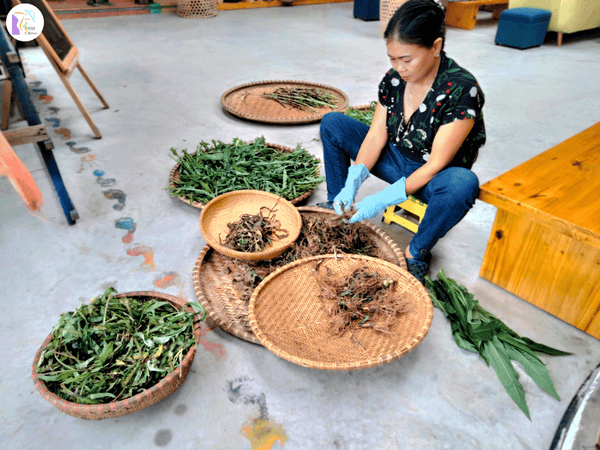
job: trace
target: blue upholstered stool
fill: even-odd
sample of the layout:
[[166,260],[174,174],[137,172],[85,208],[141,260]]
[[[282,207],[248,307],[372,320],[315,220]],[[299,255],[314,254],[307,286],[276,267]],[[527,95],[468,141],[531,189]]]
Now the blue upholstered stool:
[[505,10],[501,14],[494,43],[523,49],[542,45],[547,31],[551,15],[551,12],[543,9],[523,7],[519,7]]
[[380,0],[354,0],[354,17],[367,21],[380,20]]

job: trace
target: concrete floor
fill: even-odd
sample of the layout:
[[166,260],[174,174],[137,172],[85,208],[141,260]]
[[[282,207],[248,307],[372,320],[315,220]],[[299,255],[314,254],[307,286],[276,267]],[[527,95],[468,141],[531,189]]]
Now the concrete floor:
[[[152,407],[125,417],[96,422],[77,419],[61,413],[36,392],[30,374],[33,356],[62,313],[71,311],[113,285],[118,291],[157,290],[196,300],[191,278],[194,261],[205,244],[198,228],[199,211],[171,198],[165,188],[174,161],[169,157],[171,147],[193,149],[200,140],[265,137],[272,142],[294,147],[298,142],[315,155],[322,156],[318,125],[274,126],[238,120],[222,111],[219,98],[226,89],[243,83],[269,79],[298,79],[324,83],[344,89],[354,106],[376,99],[377,83],[390,66],[377,23],[352,18],[352,3],[219,12],[215,18],[187,20],[171,14],[63,21],[63,25],[81,52],[81,63],[112,107],[106,111],[76,71],[71,80],[104,136],[97,141],[39,47],[23,50],[31,91],[56,147],[54,152],[67,187],[80,216],[75,226],[68,226],[38,152],[33,145],[15,147],[44,193],[46,222],[30,215],[6,179],[0,179],[0,298],[4,299],[0,322],[0,357],[4,362],[0,377],[0,447],[8,449],[147,449],[155,447],[185,449],[263,449],[276,448],[299,449],[547,449],[570,400],[600,361],[600,342],[477,276],[496,209],[481,202],[434,248],[433,275],[442,267],[448,275],[468,287],[485,307],[525,337],[575,353],[567,357],[543,357],[563,401],[558,402],[540,389],[518,366],[532,418],[529,422],[509,397],[492,370],[475,354],[460,350],[453,341],[448,322],[437,309],[428,336],[411,354],[377,369],[339,373],[307,369],[285,361],[261,347],[207,327],[189,377],[177,392]],[[446,51],[476,75],[486,95],[485,115],[488,139],[474,168],[482,183],[600,121],[598,74],[600,70],[600,35],[596,32],[569,37],[560,49],[552,38],[541,47],[523,51],[493,45],[497,22],[484,20],[472,31],[448,29]],[[412,235],[394,225],[383,227],[403,246]],[[369,179],[357,199],[380,188],[382,183]],[[136,224],[132,234],[116,226],[128,217]],[[309,201],[310,205],[325,198],[324,184]],[[109,189],[119,190],[108,200],[103,193]],[[271,442],[260,442],[261,425],[264,432]]]

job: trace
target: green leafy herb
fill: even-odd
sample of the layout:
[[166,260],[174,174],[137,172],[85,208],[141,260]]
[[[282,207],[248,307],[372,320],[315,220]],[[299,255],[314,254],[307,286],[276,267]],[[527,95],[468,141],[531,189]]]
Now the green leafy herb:
[[270,192],[291,200],[315,188],[326,179],[318,174],[319,160],[298,145],[294,151],[288,153],[267,146],[263,136],[248,143],[236,138],[231,145],[212,140],[212,145],[205,142],[199,143],[196,153],[190,154],[184,148],[181,157],[175,149],[171,148],[172,156],[179,164],[179,181],[175,182],[176,187],[171,190],[171,196],[183,197],[193,202],[207,203],[215,197],[227,192],[244,189],[252,189]]
[[528,338],[520,336],[500,320],[480,306],[472,294],[463,286],[446,276],[441,268],[435,281],[426,276],[425,284],[429,291],[434,306],[442,311],[450,321],[453,338],[459,347],[479,354],[487,364],[492,366],[502,384],[510,396],[529,419],[530,415],[522,385],[518,381],[519,376],[510,360],[520,363],[528,375],[543,389],[555,398],[560,400],[547,369],[535,353],[542,353],[559,356],[572,354],[534,342]]
[[350,107],[343,113],[346,115],[370,126],[373,120],[374,114],[376,108],[377,102],[373,101],[370,105],[368,109],[362,109]]
[[202,314],[197,320],[202,321],[206,316],[204,308],[197,302],[187,303],[200,311],[196,313],[178,310],[168,302],[155,300],[142,301],[134,298],[115,298],[116,291],[109,287],[102,296],[72,312],[62,314],[53,331],[53,339],[42,350],[36,371],[51,392],[71,402],[91,404],[122,400],[131,397],[156,384],[179,365],[190,347],[196,344],[193,333],[195,315]]

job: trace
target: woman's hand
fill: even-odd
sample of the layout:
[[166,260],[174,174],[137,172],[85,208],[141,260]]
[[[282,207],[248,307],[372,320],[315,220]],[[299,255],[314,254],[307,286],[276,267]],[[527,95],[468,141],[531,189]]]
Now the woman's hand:
[[433,177],[447,166],[452,160],[466,139],[474,125],[475,119],[464,119],[440,126],[433,141],[431,154],[427,162],[407,178],[406,183],[406,193],[411,194],[416,192],[426,185]]
[[348,222],[353,223],[377,216],[380,213],[390,206],[402,203],[407,200],[407,197],[405,185],[406,179],[403,177],[395,183],[372,195],[365,198],[356,205],[357,211]]

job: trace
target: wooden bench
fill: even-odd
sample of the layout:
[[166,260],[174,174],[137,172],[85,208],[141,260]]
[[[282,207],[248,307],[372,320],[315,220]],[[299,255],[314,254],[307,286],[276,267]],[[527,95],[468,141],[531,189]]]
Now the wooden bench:
[[499,19],[502,11],[508,8],[508,0],[472,0],[470,1],[449,2],[447,6],[446,15],[446,22],[447,26],[470,30],[474,29],[478,12],[480,7],[485,6],[492,10],[492,19]]
[[600,340],[600,122],[588,129],[481,186],[480,199],[498,207],[497,213],[480,272],[480,276],[584,331]]

